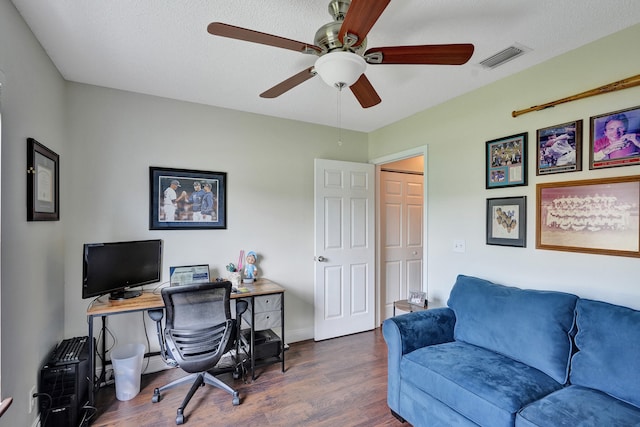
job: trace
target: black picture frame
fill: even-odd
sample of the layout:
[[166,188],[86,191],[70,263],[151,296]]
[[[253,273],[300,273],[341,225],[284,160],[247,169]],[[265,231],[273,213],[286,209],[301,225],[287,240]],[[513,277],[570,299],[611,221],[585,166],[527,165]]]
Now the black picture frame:
[[486,244],[493,245],[520,247],[526,247],[526,196],[514,197],[493,198],[487,199],[486,222]]
[[523,186],[527,186],[527,165],[528,161],[527,152],[527,145],[528,133],[526,132],[492,140],[486,142],[486,189],[502,188],[506,187]]
[[[591,117],[590,120],[590,135],[589,168],[591,170],[605,168],[635,165],[640,164],[640,106],[616,111]],[[616,120],[624,126],[622,146],[618,147],[611,142],[605,134],[605,128],[608,122]],[[619,148],[611,152],[611,148]]]
[[[218,172],[157,167],[149,167],[150,186],[149,203],[149,230],[222,229],[227,229],[227,174],[223,172]],[[209,192],[212,196],[204,195]],[[200,188],[195,186],[200,183]],[[210,191],[206,190],[208,185]],[[172,215],[171,219],[166,217]]]
[[537,159],[536,176],[560,173],[582,171],[582,120],[578,120],[548,127],[537,130],[536,135]]
[[27,221],[57,221],[60,219],[59,203],[59,155],[43,145],[33,138],[27,138]]

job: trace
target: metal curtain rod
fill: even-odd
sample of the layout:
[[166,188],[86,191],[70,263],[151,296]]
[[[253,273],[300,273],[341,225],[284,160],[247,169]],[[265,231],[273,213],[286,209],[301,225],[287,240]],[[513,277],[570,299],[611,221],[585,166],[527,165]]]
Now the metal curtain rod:
[[552,107],[556,105],[593,96],[625,89],[640,85],[640,74],[593,89],[571,96],[537,106],[533,106],[529,108],[512,112],[512,117],[516,117],[533,111],[537,111]]

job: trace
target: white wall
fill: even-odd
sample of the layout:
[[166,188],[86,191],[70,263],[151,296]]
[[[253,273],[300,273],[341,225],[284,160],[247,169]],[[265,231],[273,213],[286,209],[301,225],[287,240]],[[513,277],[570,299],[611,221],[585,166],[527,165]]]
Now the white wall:
[[[164,242],[164,281],[168,280],[169,265],[210,263],[213,275],[224,276],[226,264],[236,262],[240,250],[256,250],[260,274],[277,282],[285,288],[285,317],[287,342],[313,338],[313,158],[324,158],[363,162],[367,160],[367,135],[362,133],[343,131],[341,147],[337,144],[338,131],[333,128],[307,124],[75,83],[68,83],[69,140],[63,203],[67,222],[65,248],[65,336],[86,335],[86,307],[91,300],[81,300],[82,243],[152,238],[161,238]],[[227,172],[228,229],[224,230],[149,231],[149,166],[154,166]],[[145,317],[139,313],[110,317],[109,323],[119,342],[138,341],[145,342],[140,318]],[[146,318],[152,345],[156,344],[155,329]]]
[[[429,155],[425,178],[428,183],[427,263],[429,300],[444,306],[457,274],[474,275],[501,283],[522,287],[552,289],[572,292],[582,296],[640,308],[640,289],[637,276],[640,266],[640,259],[553,251],[535,249],[535,183],[574,180],[640,174],[640,165],[592,171],[588,169],[589,120],[591,116],[640,105],[640,87],[633,88],[581,100],[513,118],[511,112],[565,97],[637,74],[640,69],[640,24],[629,29],[448,102],[370,134],[370,159],[428,144]],[[539,177],[535,176],[535,130],[578,119],[584,119],[584,148],[583,171]],[[485,190],[485,141],[526,131],[529,133],[529,186]],[[487,198],[527,195],[527,248],[518,248],[486,245],[485,211]],[[466,253],[453,253],[452,248],[454,239],[466,239]]]
[[1,287],[2,366],[1,387],[3,396],[14,396],[13,404],[2,417],[1,426],[29,426],[36,417],[36,412],[28,414],[27,397],[31,386],[36,385],[39,368],[54,344],[63,337],[64,287],[64,240],[65,212],[63,206],[61,222],[26,222],[26,138],[33,137],[60,155],[63,167],[62,174],[66,174],[65,83],[10,1],[2,0],[0,4],[0,69],[4,76],[0,105],[2,112],[2,189],[1,260],[2,268]]

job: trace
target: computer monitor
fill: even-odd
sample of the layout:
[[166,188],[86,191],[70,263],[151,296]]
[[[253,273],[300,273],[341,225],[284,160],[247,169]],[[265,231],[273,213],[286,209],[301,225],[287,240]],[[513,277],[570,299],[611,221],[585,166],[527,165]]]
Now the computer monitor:
[[200,264],[202,265],[180,266],[174,266],[170,267],[170,286],[176,286],[197,283],[206,283],[210,281],[209,272],[209,264]]

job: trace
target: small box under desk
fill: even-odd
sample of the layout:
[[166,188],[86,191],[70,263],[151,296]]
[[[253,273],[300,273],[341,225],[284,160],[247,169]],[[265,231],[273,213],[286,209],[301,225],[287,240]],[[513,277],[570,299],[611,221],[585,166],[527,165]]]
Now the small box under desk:
[[[256,331],[254,333],[254,356],[255,360],[262,360],[270,358],[277,358],[281,357],[282,345],[281,347],[282,342],[279,336],[271,329]],[[241,334],[243,343],[250,350],[251,331],[250,329],[244,329]]]

